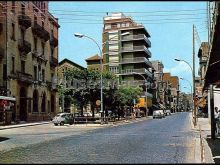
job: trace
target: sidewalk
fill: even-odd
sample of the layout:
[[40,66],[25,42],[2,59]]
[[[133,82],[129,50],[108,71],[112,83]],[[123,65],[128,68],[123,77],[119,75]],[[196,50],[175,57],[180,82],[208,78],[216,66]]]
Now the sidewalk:
[[[86,126],[111,126],[125,124],[136,122],[149,119],[150,117],[143,117],[139,118],[134,119],[136,120],[131,119],[127,120],[128,121],[124,120],[118,120],[120,121],[116,120],[115,122],[108,122],[108,124],[99,124],[93,123],[95,124],[90,123],[78,124],[72,124],[75,126],[83,126],[81,127]],[[28,122],[30,123],[26,122],[17,124],[6,125],[4,126],[0,126],[0,130],[9,129],[23,127],[38,125],[49,124],[49,123],[53,124],[52,123],[51,121],[40,121],[38,122]]]
[[209,118],[197,118],[197,125],[195,126],[193,125],[192,118],[192,113],[190,113],[190,119],[191,125],[193,130],[199,133],[199,137],[196,137],[195,140],[196,140],[195,155],[196,162],[201,163],[208,163],[212,164],[215,163],[213,159],[212,151],[211,150],[207,142],[207,137],[210,137],[211,133],[211,126],[209,122]]

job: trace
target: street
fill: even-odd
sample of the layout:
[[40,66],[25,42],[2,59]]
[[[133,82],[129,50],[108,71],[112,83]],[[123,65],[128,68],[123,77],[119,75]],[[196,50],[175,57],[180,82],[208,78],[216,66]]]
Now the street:
[[[149,119],[137,122],[113,126],[103,127],[90,127],[64,126],[53,126],[52,123],[44,125],[26,127],[7,130],[2,130],[0,136],[9,139],[0,142],[1,147],[0,148],[0,163],[92,163],[96,164],[101,163],[125,163],[129,164],[140,163],[195,163],[195,142],[194,138],[199,135],[192,131],[189,119],[189,112],[179,112],[161,119]],[[11,145],[16,143],[21,145],[14,148]]]

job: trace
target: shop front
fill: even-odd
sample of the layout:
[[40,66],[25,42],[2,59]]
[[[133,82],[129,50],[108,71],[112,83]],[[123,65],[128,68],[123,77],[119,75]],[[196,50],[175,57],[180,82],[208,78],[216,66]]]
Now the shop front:
[[14,97],[0,96],[0,125],[10,125],[12,121],[15,121],[15,117],[16,111],[15,107],[16,99]]

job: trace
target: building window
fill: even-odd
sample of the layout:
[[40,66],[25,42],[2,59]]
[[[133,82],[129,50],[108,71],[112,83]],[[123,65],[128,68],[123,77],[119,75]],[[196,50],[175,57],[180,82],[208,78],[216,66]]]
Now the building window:
[[15,59],[16,58],[12,57],[12,68],[11,72],[14,73],[15,69],[14,68],[15,63]]
[[22,41],[24,41],[25,35],[25,33],[23,29],[21,29],[21,37]]
[[45,82],[45,71],[46,70],[42,69],[42,81]]
[[22,15],[26,14],[25,13],[25,7],[22,3],[21,6],[22,13],[21,11]]
[[34,50],[37,51],[37,39],[38,38],[34,37]]
[[40,80],[42,80],[41,73],[41,67],[42,66],[38,65],[38,80],[42,81]]
[[52,57],[54,53],[54,48],[52,46],[51,48],[51,53]]
[[36,82],[37,78],[37,66],[34,66],[34,79]]
[[41,42],[42,48],[42,55],[44,55],[45,43],[43,42]]
[[34,15],[34,23],[37,23],[37,17],[38,16]]
[[117,28],[117,24],[116,23],[112,23],[114,24],[111,24],[112,29],[113,28]]
[[12,11],[11,9],[12,13],[15,13],[15,1],[12,1]]
[[16,24],[12,23],[12,32],[11,39],[14,40],[15,40],[15,25]]
[[21,60],[21,72],[25,73],[25,61]]

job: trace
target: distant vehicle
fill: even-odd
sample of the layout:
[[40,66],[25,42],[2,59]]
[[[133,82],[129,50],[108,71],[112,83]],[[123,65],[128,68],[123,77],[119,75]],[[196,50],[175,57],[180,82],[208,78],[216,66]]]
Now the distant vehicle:
[[156,118],[161,118],[165,117],[164,110],[156,110],[154,111],[153,112],[153,119]]
[[171,110],[167,110],[169,109],[163,111],[165,111],[165,114],[166,116],[171,115]]
[[69,125],[73,124],[73,115],[70,113],[60,113],[56,115],[52,120],[52,121],[56,127],[58,125],[71,124]]

